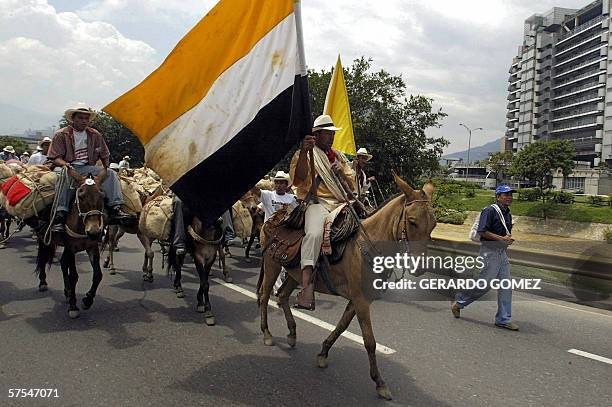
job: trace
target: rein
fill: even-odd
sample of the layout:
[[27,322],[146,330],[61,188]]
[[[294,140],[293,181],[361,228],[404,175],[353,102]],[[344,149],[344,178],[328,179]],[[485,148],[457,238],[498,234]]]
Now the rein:
[[204,238],[197,234],[191,225],[189,225],[187,230],[190,236],[196,241],[202,244],[218,245],[222,240],[224,236],[222,233],[220,238],[216,240],[208,240]]
[[[382,254],[373,242],[366,230],[360,221],[359,225],[362,232],[365,238],[367,244],[375,251],[378,256],[382,256]],[[417,202],[423,202],[430,203],[430,200],[421,199],[417,199],[404,203],[401,213],[400,217],[397,224],[398,228],[404,217],[404,209],[410,205]],[[408,243],[409,243],[407,235],[408,224],[405,218],[403,222],[403,228],[400,237],[399,242],[402,242],[406,244],[406,248],[408,249]],[[359,249],[363,256],[367,259],[369,259],[369,263],[373,265],[373,259],[365,246],[362,242],[358,240],[357,243]],[[403,278],[405,271],[404,271],[399,279]],[[395,273],[395,270],[392,272]]]

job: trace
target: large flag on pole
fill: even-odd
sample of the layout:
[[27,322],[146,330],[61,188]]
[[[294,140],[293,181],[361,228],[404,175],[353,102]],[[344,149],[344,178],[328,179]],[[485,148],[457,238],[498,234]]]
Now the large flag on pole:
[[332,147],[348,155],[355,156],[356,151],[350,107],[340,56],[339,54],[337,61],[328,89],[324,106],[324,113],[331,116],[335,126],[343,128],[336,133]]
[[311,123],[299,1],[291,0],[221,0],[178,44],[159,68],[137,86],[102,109],[127,127],[144,143],[146,164],[158,173],[193,212],[207,225],[213,222],[282,158],[298,140],[308,133]]

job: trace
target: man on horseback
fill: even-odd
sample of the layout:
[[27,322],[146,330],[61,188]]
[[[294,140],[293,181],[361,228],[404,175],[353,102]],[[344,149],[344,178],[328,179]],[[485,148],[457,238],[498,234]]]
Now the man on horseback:
[[[325,219],[330,213],[347,200],[347,191],[350,196],[355,187],[355,175],[343,153],[332,148],[335,132],[342,129],[334,126],[332,119],[329,115],[321,115],[315,121],[313,127],[313,135],[307,135],[304,139],[302,148],[294,154],[290,167],[290,176],[297,188],[298,199],[308,201],[304,224],[305,232],[301,247],[302,291],[298,294],[296,307],[309,310],[314,310],[314,287],[312,279],[314,266],[317,262],[323,240]],[[314,163],[314,174],[311,173],[307,157],[309,152]],[[309,193],[314,179],[314,195]]]
[[[86,176],[90,174],[96,177],[103,169],[95,165],[99,159],[106,170],[109,166],[109,150],[103,136],[89,125],[95,116],[95,112],[89,106],[80,105],[65,111],[65,117],[69,124],[68,126],[59,130],[54,135],[47,156],[53,169],[59,173],[63,168],[72,168],[81,175]],[[111,217],[111,223],[124,222],[135,217],[124,212],[121,208],[124,202],[119,179],[115,171],[107,171],[107,175],[101,185],[101,189],[105,194]],[[63,179],[58,179],[56,187],[57,210],[52,231],[60,233],[65,232],[65,224],[69,210],[70,203],[74,197],[75,191],[72,178],[66,172],[62,172]]]

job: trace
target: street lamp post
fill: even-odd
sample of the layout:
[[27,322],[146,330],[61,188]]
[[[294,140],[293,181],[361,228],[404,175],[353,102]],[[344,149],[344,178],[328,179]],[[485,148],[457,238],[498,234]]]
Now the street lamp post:
[[471,141],[471,137],[472,131],[480,130],[484,130],[483,128],[479,127],[472,130],[469,127],[462,123],[458,124],[464,127],[468,132],[469,135],[468,140],[467,164],[465,176],[466,183],[468,180],[469,169],[470,163],[470,157]]

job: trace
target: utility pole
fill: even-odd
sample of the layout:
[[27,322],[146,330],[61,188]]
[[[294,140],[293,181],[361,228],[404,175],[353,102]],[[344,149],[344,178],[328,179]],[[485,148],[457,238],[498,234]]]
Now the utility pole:
[[468,132],[469,137],[468,138],[468,144],[467,161],[467,165],[465,175],[465,179],[467,183],[468,180],[469,169],[470,163],[470,159],[471,139],[472,131],[480,130],[484,130],[483,128],[479,127],[472,130],[469,127],[462,123],[458,124],[464,127]]

